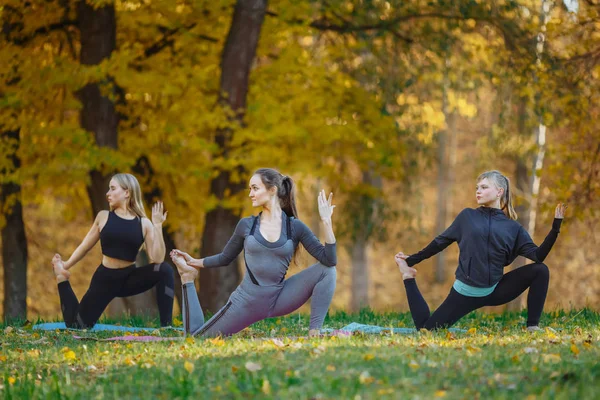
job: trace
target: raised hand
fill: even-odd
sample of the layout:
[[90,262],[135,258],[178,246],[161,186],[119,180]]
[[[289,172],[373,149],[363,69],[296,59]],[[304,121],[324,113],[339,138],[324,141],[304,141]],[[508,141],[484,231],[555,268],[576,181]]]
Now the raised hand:
[[569,206],[564,203],[560,203],[556,206],[555,213],[555,218],[560,219],[564,219],[564,217],[566,210],[568,207]]
[[152,223],[155,225],[162,225],[166,219],[167,216],[167,212],[164,212],[164,207],[162,202],[158,201],[153,205],[152,212]]
[[321,220],[325,221],[330,220],[332,216],[333,210],[336,206],[332,204],[332,199],[333,193],[330,193],[328,197],[326,195],[323,189],[318,196],[318,207]]

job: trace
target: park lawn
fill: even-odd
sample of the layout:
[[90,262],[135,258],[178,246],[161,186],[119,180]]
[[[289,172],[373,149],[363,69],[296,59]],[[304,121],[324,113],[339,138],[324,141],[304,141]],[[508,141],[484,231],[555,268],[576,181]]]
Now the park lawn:
[[[261,322],[231,338],[192,338],[153,343],[85,341],[73,339],[73,332],[34,332],[28,327],[0,325],[0,395],[6,399],[102,399],[125,398],[155,399],[198,398],[238,398],[331,399],[420,398],[579,399],[600,397],[600,314],[586,309],[566,312],[558,311],[543,315],[542,324],[549,329],[529,334],[524,329],[525,314],[491,314],[473,313],[458,324],[465,332],[423,332],[406,335],[356,335],[349,337],[329,336],[307,339],[308,316],[298,314]],[[329,316],[325,326],[339,328],[353,321],[391,327],[413,327],[409,314],[378,314],[365,310],[356,316],[340,312]],[[101,322],[128,325],[153,325],[156,321],[130,320]],[[84,332],[77,335],[101,338],[125,334],[104,332],[94,334]],[[172,330],[160,330],[152,334],[178,338],[179,333]]]

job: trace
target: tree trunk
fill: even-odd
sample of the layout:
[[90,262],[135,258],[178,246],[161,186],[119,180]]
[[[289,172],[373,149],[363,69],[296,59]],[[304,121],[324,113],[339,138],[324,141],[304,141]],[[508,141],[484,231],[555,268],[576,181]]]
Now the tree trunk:
[[352,312],[358,312],[363,308],[369,306],[369,277],[367,252],[368,248],[368,239],[361,234],[360,237],[355,238],[349,250],[351,255],[352,279],[351,288],[352,292],[351,301],[351,308]]
[[[80,55],[80,63],[84,65],[96,65],[101,63],[104,59],[109,58],[116,47],[116,22],[114,5],[109,5],[99,8],[94,8],[83,0],[78,3],[77,12],[81,46]],[[91,82],[78,91],[78,96],[82,104],[82,109],[80,115],[80,121],[82,128],[94,134],[96,142],[99,147],[118,148],[118,124],[119,118],[113,102],[101,94],[100,82]],[[105,194],[113,171],[101,169],[90,171],[90,182],[88,190],[94,216],[100,211],[108,208]],[[111,85],[110,81],[102,83]]]
[[[448,96],[449,84],[447,76],[447,66],[445,66],[445,73],[442,91],[442,108],[445,118],[446,124],[446,128],[441,130],[438,134],[438,175],[437,180],[438,194],[437,203],[436,234],[443,232],[447,226],[447,220],[449,200],[449,176],[450,167],[449,163],[448,138],[448,132],[450,129],[450,114],[448,108]],[[440,283],[445,282],[446,256],[446,252],[440,252],[435,258],[435,282]]]
[[[28,253],[21,199],[21,187],[18,183],[7,182],[0,185],[0,210],[5,218],[5,223],[1,230],[2,244],[2,255],[4,271],[4,298],[3,302],[4,320],[7,322],[15,318],[26,319],[27,309],[26,299],[27,295],[27,269]],[[1,134],[2,141],[16,142],[13,154],[7,157],[10,161],[12,170],[18,170],[20,166],[20,160],[16,154],[20,141],[20,131],[18,130],[6,131]],[[13,171],[2,171],[4,173]]]
[[[527,230],[529,223],[529,209],[530,205],[529,200],[529,169],[523,159],[518,159],[516,162],[516,188],[523,198],[518,204],[515,209],[519,217],[519,221]],[[521,295],[507,304],[506,309],[509,311],[519,311],[523,308],[524,302],[524,296]],[[523,257],[519,256],[513,263],[510,270],[518,268],[526,264],[528,260]]]
[[[251,66],[254,60],[267,5],[267,0],[237,0],[232,21],[222,56],[220,88],[221,94],[220,103],[233,111],[232,120],[242,124],[245,111]],[[223,305],[240,280],[240,274],[237,261],[226,267],[213,269],[201,269],[200,274],[200,285],[199,298],[204,308],[213,312]],[[239,219],[239,213],[219,206],[207,213],[202,240],[201,257],[220,253],[234,231]],[[243,183],[230,181],[231,173],[227,171],[220,171],[218,175],[211,183],[211,194],[220,200],[237,193],[244,187]],[[219,147],[223,156],[227,157],[229,143],[233,132],[230,128],[217,131],[215,140]]]
[[[542,112],[536,109],[539,121],[538,126],[533,135],[537,151],[533,160],[533,164],[530,179],[527,178],[527,161],[517,160],[517,187],[520,189],[527,200],[526,207],[520,208],[521,214],[521,224],[525,227],[532,238],[534,238],[540,185],[541,181],[540,177],[545,155],[546,127],[543,122]],[[548,0],[542,0],[541,9],[541,28],[536,40],[536,67],[540,66],[544,49],[546,25],[549,21],[553,3]],[[507,310],[514,311],[522,310],[524,303],[524,296],[522,295],[506,305]],[[519,131],[524,133],[525,129],[526,108],[525,99],[521,99],[519,125]],[[529,261],[523,257],[518,257],[513,264],[513,269],[526,264]],[[538,93],[535,106],[539,107],[538,101],[540,94]],[[534,80],[537,84],[538,78],[534,71]]]
[[[359,195],[356,199],[358,203],[357,211],[353,217],[359,219],[356,225],[362,227],[353,232],[352,237],[352,242],[349,248],[350,253],[352,257],[352,276],[351,287],[352,291],[351,302],[351,307],[354,312],[358,311],[362,308],[369,306],[369,289],[370,285],[369,274],[368,248],[371,236],[375,230],[382,221],[381,212],[381,205],[379,201],[368,195]],[[382,178],[374,172],[374,166],[371,162],[368,170],[362,172],[362,184],[366,186],[374,187],[378,189],[382,189]]]
[[[149,160],[146,156],[142,156],[137,160],[136,164],[132,169],[142,186],[143,191],[144,201],[149,208],[156,201],[162,199],[163,193],[162,189],[157,184],[153,183],[152,177],[153,177],[155,173],[151,165]],[[169,263],[174,270],[175,284],[175,297],[181,309],[181,302],[182,286],[180,276],[168,255],[173,249],[177,248],[172,233],[170,232],[168,224],[163,225],[163,237],[165,242],[166,252],[165,261]]]
[[[116,110],[115,103],[109,98],[102,95],[101,85],[109,87],[117,99],[122,99],[122,92],[108,76],[103,82],[91,82],[78,91],[77,95],[82,104],[80,116],[80,121],[82,128],[93,133],[98,146],[113,149],[118,149],[118,130],[119,116]],[[80,61],[81,65],[97,65],[110,56],[116,48],[116,21],[114,4],[110,4],[102,7],[96,8],[82,0],[77,4],[77,16],[81,42]],[[155,291],[148,291],[139,295],[126,298],[117,298],[109,304],[106,313],[111,316],[120,316],[128,312],[133,316],[139,313],[148,314],[154,314],[156,308]],[[87,189],[89,195],[94,216],[100,211],[108,208],[106,194],[111,176],[116,172],[111,166],[102,166],[90,172],[90,182]]]

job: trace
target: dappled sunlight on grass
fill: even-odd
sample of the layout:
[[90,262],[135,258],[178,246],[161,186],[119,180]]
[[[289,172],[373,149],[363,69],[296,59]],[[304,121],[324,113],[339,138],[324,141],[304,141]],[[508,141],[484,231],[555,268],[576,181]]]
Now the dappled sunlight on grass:
[[[536,398],[593,398],[600,375],[598,363],[600,335],[598,314],[585,310],[544,314],[543,321],[548,328],[531,333],[523,329],[522,314],[475,314],[460,322],[463,332],[448,331],[374,335],[360,334],[307,338],[307,315],[266,320],[230,338],[184,338],[175,330],[155,330],[151,335],[174,339],[161,342],[117,342],[100,340],[123,334],[113,332],[75,333],[95,340],[76,340],[69,331],[40,332],[16,326],[2,327],[0,358],[1,365],[0,392],[6,398],[44,398],[61,396],[71,398],[131,397],[140,398],[280,397],[285,398],[353,398],[358,395],[366,398],[403,396],[429,398],[504,398],[514,396]],[[408,314],[376,314],[366,310],[359,315],[335,314],[326,321],[327,326],[337,330],[352,320],[392,327],[411,326]]]

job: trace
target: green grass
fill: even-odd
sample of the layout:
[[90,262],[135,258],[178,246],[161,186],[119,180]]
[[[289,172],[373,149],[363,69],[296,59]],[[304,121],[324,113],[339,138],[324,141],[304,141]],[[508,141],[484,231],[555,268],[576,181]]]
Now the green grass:
[[[553,328],[531,334],[524,331],[525,314],[471,314],[456,326],[471,331],[461,334],[451,334],[445,331],[407,335],[357,335],[350,337],[303,338],[307,333],[308,319],[305,315],[265,320],[231,338],[221,339],[192,339],[153,343],[78,341],[68,332],[37,332],[25,327],[0,325],[0,395],[6,399],[89,399],[136,398],[144,399],[207,398],[346,398],[354,399],[395,398],[409,399],[450,398],[513,399],[532,398],[573,399],[596,398],[600,397],[600,314],[585,309],[567,312],[559,311],[543,315],[542,325]],[[352,321],[387,326],[414,326],[408,314],[378,314],[364,309],[359,315],[336,313],[325,320],[328,327],[339,328]],[[101,322],[128,325],[151,325],[157,322],[138,319]],[[103,333],[81,335],[102,338],[123,334]],[[162,330],[154,334],[177,336],[175,331]]]

